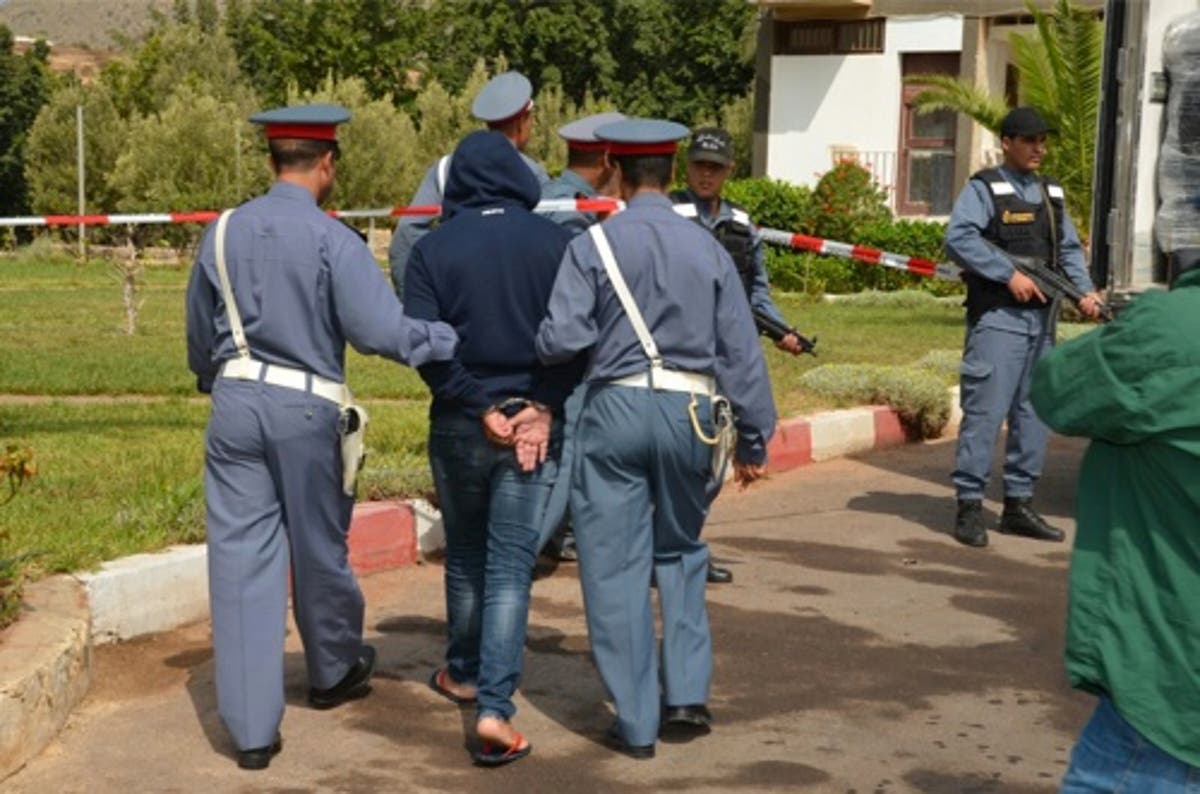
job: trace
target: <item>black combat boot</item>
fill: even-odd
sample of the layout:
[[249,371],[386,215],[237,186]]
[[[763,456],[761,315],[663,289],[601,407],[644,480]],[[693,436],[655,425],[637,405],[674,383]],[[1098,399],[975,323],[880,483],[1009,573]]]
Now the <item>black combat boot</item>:
[[1032,507],[1032,498],[1005,497],[999,528],[1002,533],[1022,536],[1044,541],[1061,542],[1066,537],[1064,532],[1049,525]]
[[985,547],[988,542],[987,534],[984,524],[982,512],[982,500],[960,499],[958,503],[956,522],[954,533],[955,539],[965,545],[976,547]]

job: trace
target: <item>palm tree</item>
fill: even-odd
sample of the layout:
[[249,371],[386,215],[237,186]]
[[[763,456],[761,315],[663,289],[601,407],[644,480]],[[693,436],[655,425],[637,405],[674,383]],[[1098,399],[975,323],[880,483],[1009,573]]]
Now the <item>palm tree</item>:
[[[1036,33],[1031,35],[1013,34],[1011,40],[1013,60],[1019,75],[1020,102],[1036,108],[1055,131],[1044,165],[1044,171],[1058,179],[1066,189],[1068,209],[1082,237],[1088,238],[1095,146],[1099,110],[1103,28],[1094,11],[1077,6],[1070,0],[1056,0],[1053,12],[1045,13],[1026,0],[1026,7],[1035,19]],[[921,114],[945,109],[964,113],[995,134],[1008,109],[1002,96],[994,96],[970,84],[945,75],[913,75],[906,82],[930,85],[913,99],[914,110]]]

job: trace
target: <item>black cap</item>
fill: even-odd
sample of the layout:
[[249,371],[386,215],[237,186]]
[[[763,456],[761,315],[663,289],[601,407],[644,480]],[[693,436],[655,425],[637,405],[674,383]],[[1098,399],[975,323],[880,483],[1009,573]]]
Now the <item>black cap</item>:
[[734,161],[734,150],[732,137],[728,131],[715,127],[703,127],[695,130],[687,152],[688,161],[707,161],[717,163],[721,165],[728,165]]
[[1043,117],[1034,109],[1030,107],[1019,107],[1010,111],[1004,118],[1000,127],[1000,137],[1007,138],[1042,135],[1052,131]]

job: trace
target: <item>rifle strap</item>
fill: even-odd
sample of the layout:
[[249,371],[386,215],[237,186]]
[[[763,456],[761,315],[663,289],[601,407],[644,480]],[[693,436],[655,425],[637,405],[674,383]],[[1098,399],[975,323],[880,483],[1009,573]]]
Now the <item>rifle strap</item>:
[[1041,178],[1038,183],[1044,206],[1048,214],[1051,232],[1052,257],[1050,264],[1052,270],[1061,271],[1060,258],[1061,254],[1059,233],[1055,209],[1047,191],[1045,178]]

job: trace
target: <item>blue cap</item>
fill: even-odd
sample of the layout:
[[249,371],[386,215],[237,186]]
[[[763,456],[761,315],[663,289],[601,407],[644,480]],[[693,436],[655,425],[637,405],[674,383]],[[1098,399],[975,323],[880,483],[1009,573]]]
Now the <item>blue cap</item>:
[[602,150],[607,148],[606,142],[599,140],[595,135],[596,129],[607,124],[625,120],[626,116],[618,112],[605,112],[587,116],[576,120],[562,126],[558,129],[558,133],[567,143],[569,148],[585,150],[589,149]]
[[599,139],[609,142],[609,153],[616,155],[635,155],[674,154],[678,147],[678,141],[689,134],[689,129],[684,125],[667,120],[639,118],[629,118],[624,120],[603,125],[595,130],[595,136]]
[[336,125],[347,122],[351,116],[350,110],[340,105],[328,104],[309,104],[283,107],[260,112],[250,117],[250,122],[263,125],[268,139],[285,138],[294,138],[336,141]]
[[519,72],[509,71],[492,78],[480,91],[474,100],[471,110],[474,117],[489,124],[495,124],[512,118],[532,107],[532,86],[529,80]]

